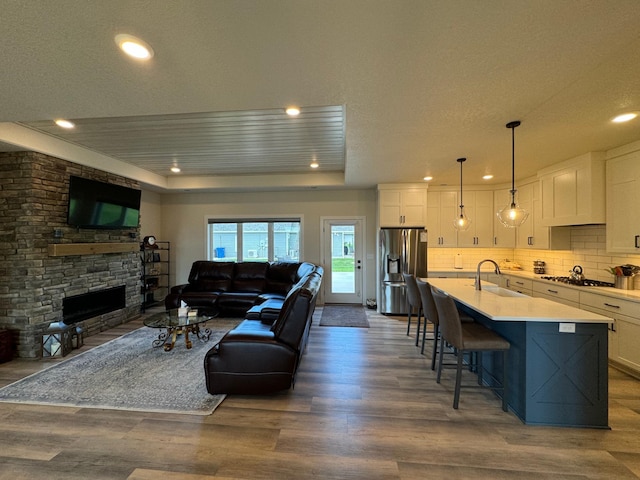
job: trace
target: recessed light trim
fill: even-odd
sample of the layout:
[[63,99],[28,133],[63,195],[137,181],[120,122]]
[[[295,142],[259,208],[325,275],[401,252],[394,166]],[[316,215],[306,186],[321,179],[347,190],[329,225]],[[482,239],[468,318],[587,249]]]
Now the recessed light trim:
[[66,129],[70,129],[75,128],[75,124],[74,123],[64,119],[58,119],[54,120],[55,124],[61,127]]
[[622,123],[627,122],[634,119],[638,116],[638,112],[630,112],[622,114],[621,114],[615,117],[611,120],[614,123]]
[[139,38],[126,34],[119,34],[115,36],[115,41],[119,48],[130,57],[140,60],[149,60],[154,56],[154,52],[151,46]]
[[287,108],[286,109],[285,111],[287,115],[292,116],[297,116],[300,114],[300,110],[298,107],[292,106]]

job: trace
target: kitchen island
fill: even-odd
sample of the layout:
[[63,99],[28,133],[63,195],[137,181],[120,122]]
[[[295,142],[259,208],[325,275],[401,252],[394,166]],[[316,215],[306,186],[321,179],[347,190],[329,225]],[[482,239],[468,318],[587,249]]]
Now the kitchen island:
[[[608,428],[608,372],[607,367],[608,325],[610,318],[541,298],[533,298],[483,281],[481,291],[475,290],[473,279],[441,278],[425,278],[431,285],[452,297],[460,309],[480,323],[506,338],[511,344],[508,360],[508,406],[525,424],[604,428]],[[484,354],[483,363],[499,379],[502,369],[502,355]]]

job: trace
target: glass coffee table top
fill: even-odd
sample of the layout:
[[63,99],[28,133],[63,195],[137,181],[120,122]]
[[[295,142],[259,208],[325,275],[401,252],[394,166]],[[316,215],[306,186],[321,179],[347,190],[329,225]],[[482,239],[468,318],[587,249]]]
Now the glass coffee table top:
[[153,347],[158,347],[163,346],[165,351],[169,351],[173,349],[178,335],[183,335],[185,339],[185,345],[187,349],[192,348],[192,343],[189,337],[190,333],[195,334],[201,341],[208,341],[212,332],[207,328],[204,323],[216,317],[218,313],[211,311],[204,311],[196,310],[195,314],[184,316],[178,316],[178,309],[173,309],[165,312],[154,313],[143,320],[143,324],[148,327],[162,329],[157,338],[152,343]]

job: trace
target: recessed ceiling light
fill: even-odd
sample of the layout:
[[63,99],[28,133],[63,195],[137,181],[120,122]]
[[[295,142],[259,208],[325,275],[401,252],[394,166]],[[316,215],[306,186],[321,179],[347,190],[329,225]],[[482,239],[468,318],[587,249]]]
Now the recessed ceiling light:
[[634,119],[638,116],[638,112],[631,112],[623,114],[622,114],[615,117],[611,120],[612,122],[617,123],[623,123]]
[[489,180],[493,178],[493,175],[489,174],[482,176],[483,180]]
[[296,116],[300,114],[300,109],[297,107],[295,107],[291,106],[293,107],[289,107],[284,111],[290,116]]
[[313,160],[310,165],[311,168],[315,169],[319,167],[319,163],[315,160]]
[[422,179],[425,181],[429,181],[433,180],[433,177],[431,176],[426,176]]
[[154,56],[154,52],[150,45],[138,38],[127,34],[119,34],[115,36],[115,41],[121,50],[131,57],[141,60],[148,60]]
[[176,173],[182,172],[181,171],[181,170],[178,166],[174,166],[170,168],[171,172]]
[[55,122],[58,126],[63,127],[61,128],[71,129],[75,127],[75,124],[67,120],[61,119],[56,119]]

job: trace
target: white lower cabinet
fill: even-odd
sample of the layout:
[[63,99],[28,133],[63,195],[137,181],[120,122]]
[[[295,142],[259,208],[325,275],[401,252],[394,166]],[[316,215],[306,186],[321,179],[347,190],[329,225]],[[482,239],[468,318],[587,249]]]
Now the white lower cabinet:
[[533,291],[533,297],[543,298],[577,308],[580,308],[580,293],[578,290],[568,287],[555,284],[549,282],[533,281],[532,289]]
[[636,302],[588,292],[580,292],[580,308],[615,319],[609,326],[609,359],[625,369],[637,375],[640,374],[640,329],[640,319],[637,315],[640,310],[640,305]]
[[481,280],[489,282],[503,288],[506,288],[507,279],[505,275],[493,273],[494,272],[481,272]]
[[505,287],[510,290],[530,296],[533,296],[533,280],[524,278],[516,276],[505,275]]

